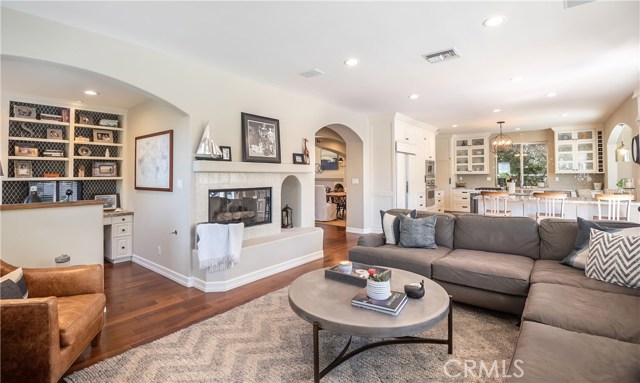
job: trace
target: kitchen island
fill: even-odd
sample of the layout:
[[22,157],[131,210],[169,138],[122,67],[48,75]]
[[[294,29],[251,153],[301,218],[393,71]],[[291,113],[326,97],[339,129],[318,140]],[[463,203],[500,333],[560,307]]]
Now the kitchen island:
[[[580,217],[586,219],[597,219],[598,211],[596,198],[569,197],[565,199],[564,218],[573,219]],[[515,194],[509,197],[507,206],[512,216],[522,216],[536,218],[537,203],[537,199],[528,195]],[[632,201],[631,205],[629,221],[633,222],[640,223],[640,201]],[[478,213],[483,215],[484,209],[481,196],[472,197],[477,200],[478,206]],[[602,209],[603,216],[607,214],[607,205],[603,202]],[[621,210],[621,215],[625,215],[626,203],[622,203]]]

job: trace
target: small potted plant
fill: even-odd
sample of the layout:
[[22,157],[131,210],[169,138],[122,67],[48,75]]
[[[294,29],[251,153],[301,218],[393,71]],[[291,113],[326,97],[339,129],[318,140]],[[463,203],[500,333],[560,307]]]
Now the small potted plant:
[[377,270],[372,268],[368,270],[369,276],[367,280],[367,296],[372,299],[377,300],[386,300],[391,294],[390,284],[390,280],[391,274],[389,270],[385,270],[384,272],[378,273]]

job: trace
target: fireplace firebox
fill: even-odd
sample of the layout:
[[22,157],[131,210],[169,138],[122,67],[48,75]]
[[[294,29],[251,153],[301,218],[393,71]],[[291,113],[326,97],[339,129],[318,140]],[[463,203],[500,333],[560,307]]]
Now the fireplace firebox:
[[243,222],[246,227],[270,223],[272,222],[271,209],[271,187],[264,187],[262,188],[249,188],[209,190],[209,218],[208,222],[213,223],[236,223]]

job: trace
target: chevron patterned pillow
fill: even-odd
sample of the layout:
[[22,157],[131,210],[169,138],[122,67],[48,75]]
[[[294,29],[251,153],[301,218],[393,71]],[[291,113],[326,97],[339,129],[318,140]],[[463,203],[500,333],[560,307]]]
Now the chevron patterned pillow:
[[640,236],[613,234],[591,229],[591,237],[585,271],[587,277],[610,283],[633,288],[640,288]]

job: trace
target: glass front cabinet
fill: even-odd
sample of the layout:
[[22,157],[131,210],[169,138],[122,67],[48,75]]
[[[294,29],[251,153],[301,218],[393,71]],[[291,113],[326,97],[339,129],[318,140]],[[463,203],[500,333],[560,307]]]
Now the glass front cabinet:
[[458,137],[454,136],[453,140],[454,150],[454,174],[489,174],[488,159],[488,141],[486,137]]
[[597,144],[595,136],[595,130],[572,130],[570,131],[554,129],[555,143],[556,173],[593,173],[597,172],[597,168],[596,148]]

